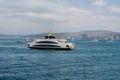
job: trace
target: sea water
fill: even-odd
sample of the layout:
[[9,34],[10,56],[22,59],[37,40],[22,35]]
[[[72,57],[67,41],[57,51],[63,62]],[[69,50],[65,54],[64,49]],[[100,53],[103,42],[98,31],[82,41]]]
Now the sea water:
[[75,49],[71,51],[47,50],[36,50],[27,48],[27,41],[25,40],[20,40],[19,42],[15,39],[1,39],[0,42],[0,80],[120,80],[120,41],[118,40],[110,42],[102,41],[94,42],[87,40],[74,40],[75,45]]

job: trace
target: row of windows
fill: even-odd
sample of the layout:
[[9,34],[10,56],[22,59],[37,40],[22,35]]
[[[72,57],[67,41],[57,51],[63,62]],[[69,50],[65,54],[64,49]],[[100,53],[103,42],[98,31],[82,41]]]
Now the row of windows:
[[45,47],[59,47],[61,46],[53,45],[36,45],[34,46]]
[[47,41],[41,41],[36,43],[48,43],[57,44],[57,42]]

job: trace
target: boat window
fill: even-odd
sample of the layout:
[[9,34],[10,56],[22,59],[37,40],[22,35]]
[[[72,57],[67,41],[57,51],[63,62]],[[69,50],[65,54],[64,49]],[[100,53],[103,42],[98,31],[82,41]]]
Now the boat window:
[[47,41],[41,41],[36,43],[48,43],[57,44],[57,42]]
[[36,45],[34,46],[45,47],[59,47],[61,46],[55,45]]
[[55,39],[55,36],[45,36],[45,39]]

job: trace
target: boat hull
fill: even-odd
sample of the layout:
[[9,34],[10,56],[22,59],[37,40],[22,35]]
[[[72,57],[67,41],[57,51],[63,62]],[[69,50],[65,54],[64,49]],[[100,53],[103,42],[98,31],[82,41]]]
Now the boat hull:
[[38,48],[34,47],[30,47],[28,48],[32,49],[45,50],[74,50],[70,48],[44,48],[40,47]]
[[42,46],[38,46],[32,45],[32,46],[29,44],[28,43],[28,48],[32,49],[36,49],[45,50],[45,49],[52,50],[73,50],[74,46],[68,47],[52,47]]

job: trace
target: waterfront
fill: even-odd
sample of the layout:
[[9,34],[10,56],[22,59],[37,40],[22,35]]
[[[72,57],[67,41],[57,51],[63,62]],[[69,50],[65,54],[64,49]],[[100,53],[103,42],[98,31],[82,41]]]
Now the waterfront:
[[20,40],[20,42],[18,44],[16,39],[6,39],[2,40],[1,38],[0,43],[0,80],[120,80],[120,44],[120,40],[111,42],[102,41],[94,42],[87,40],[74,40],[75,45],[76,45],[74,50],[70,51],[47,50],[35,50],[27,48],[27,41],[23,40]]

